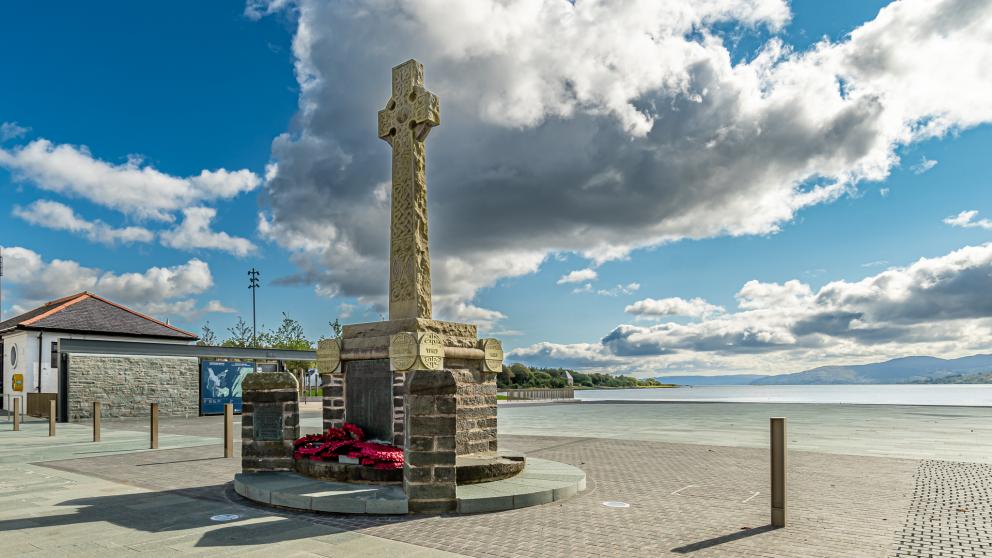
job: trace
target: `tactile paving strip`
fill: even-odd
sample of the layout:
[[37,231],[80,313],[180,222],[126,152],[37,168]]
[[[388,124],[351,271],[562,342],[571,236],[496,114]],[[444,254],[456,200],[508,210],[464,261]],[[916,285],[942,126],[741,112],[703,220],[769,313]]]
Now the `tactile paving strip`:
[[964,557],[968,558],[992,556],[992,465],[931,460],[921,462],[916,474],[913,494],[904,527],[897,536],[893,555],[897,557]]

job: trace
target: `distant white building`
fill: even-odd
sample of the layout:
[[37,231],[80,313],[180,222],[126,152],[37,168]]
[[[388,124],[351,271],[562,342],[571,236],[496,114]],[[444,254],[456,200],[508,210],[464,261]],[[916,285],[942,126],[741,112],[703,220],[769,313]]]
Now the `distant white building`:
[[26,410],[26,394],[31,393],[60,393],[60,340],[75,339],[189,344],[197,340],[197,336],[88,292],[82,292],[53,301],[15,317],[0,322],[0,375],[2,379],[2,397],[0,403],[3,409],[11,409],[11,396],[20,395],[22,410]]
[[574,380],[572,375],[567,371],[565,371],[565,376],[567,383],[568,386],[573,386],[574,384]]

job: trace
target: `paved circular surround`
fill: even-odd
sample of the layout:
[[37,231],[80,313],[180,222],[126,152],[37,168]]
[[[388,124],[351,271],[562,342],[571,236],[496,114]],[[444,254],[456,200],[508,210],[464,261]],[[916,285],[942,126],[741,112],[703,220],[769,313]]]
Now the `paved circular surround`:
[[[407,499],[401,486],[354,483],[343,483],[311,479],[294,472],[266,472],[262,473],[240,473],[234,476],[234,490],[243,497],[267,505],[304,511],[355,514],[408,514]],[[585,473],[576,467],[553,461],[529,458],[523,471],[510,479],[457,486],[458,513],[478,513],[502,511],[549,503],[568,498],[585,489],[586,481]]]

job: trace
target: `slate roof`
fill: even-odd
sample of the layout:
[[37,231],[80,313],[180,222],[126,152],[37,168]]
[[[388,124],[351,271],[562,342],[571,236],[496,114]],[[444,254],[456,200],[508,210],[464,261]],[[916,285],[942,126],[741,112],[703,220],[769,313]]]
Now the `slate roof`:
[[60,331],[186,340],[191,341],[198,339],[195,334],[182,330],[88,292],[83,292],[53,301],[13,318],[0,322],[0,334],[16,329],[29,330],[55,330]]

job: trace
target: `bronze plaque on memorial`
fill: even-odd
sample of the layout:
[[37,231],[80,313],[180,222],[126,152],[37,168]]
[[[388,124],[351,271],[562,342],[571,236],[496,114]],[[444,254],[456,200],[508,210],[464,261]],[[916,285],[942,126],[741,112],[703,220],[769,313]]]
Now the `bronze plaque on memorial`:
[[346,376],[345,389],[347,421],[358,425],[364,430],[367,438],[391,441],[393,434],[393,376],[388,359],[345,361],[344,368]]
[[279,442],[283,441],[283,415],[282,406],[264,405],[257,405],[253,414],[253,433],[254,441],[272,441]]

